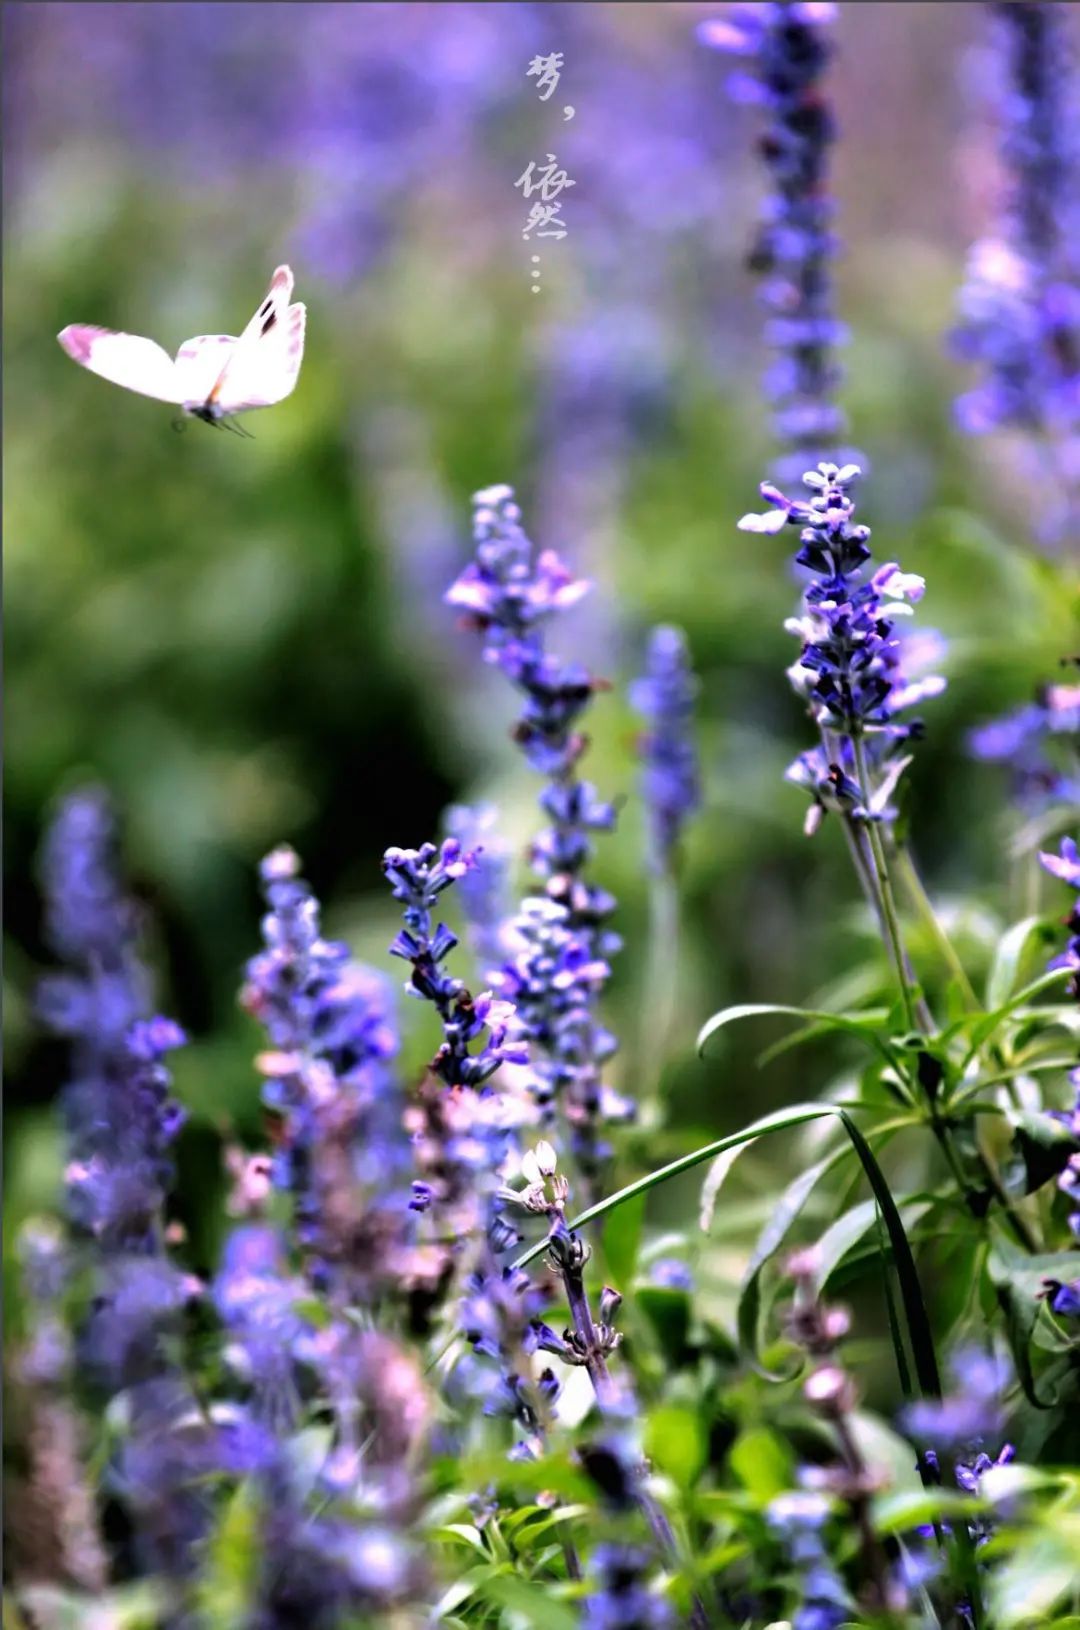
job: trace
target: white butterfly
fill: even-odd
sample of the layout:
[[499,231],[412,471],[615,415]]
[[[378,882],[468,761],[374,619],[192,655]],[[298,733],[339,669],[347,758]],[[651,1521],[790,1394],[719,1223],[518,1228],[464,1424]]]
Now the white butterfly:
[[186,413],[214,425],[241,411],[272,405],[288,397],[296,384],[304,348],[306,305],[288,303],[295,283],[289,266],[276,268],[266,297],[238,339],[228,335],[200,335],[185,341],[174,360],[153,340],[83,324],[68,325],[57,337],[62,347],[80,365],[125,388],[182,407]]

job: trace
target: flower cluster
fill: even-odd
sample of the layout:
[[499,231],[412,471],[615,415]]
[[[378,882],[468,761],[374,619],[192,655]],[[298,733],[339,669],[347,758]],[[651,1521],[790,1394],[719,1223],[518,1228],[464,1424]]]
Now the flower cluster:
[[675,1623],[673,1612],[667,1602],[648,1588],[646,1578],[649,1562],[648,1554],[638,1547],[608,1543],[597,1548],[593,1556],[592,1587],[583,1604],[582,1630],[666,1630]]
[[[441,965],[458,942],[445,923],[434,921],[433,910],[441,893],[468,873],[474,858],[452,837],[438,847],[428,842],[418,850],[390,847],[383,857],[383,869],[395,898],[404,904],[405,925],[390,947],[391,954],[408,962],[413,972],[405,988],[411,996],[431,1002],[439,1015],[443,1037],[415,1099],[405,1114],[419,1176],[413,1180],[411,1208],[422,1213],[435,1208],[443,1231],[460,1244],[496,1225],[489,1204],[495,1176],[511,1151],[515,1127],[528,1117],[512,1076],[529,1065],[529,1053],[511,1005],[488,992],[475,996]],[[504,1065],[511,1077],[510,1090],[497,1090],[490,1079]]]
[[389,1186],[407,1162],[400,1103],[388,1064],[398,1045],[383,979],[350,959],[348,947],[321,937],[318,902],[299,874],[299,860],[292,850],[280,847],[262,861],[261,875],[268,907],[263,923],[264,950],[249,962],[241,1002],[265,1026],[272,1046],[257,1059],[264,1077],[263,1102],[279,1124],[272,1170],[275,1183],[293,1196],[298,1237],[313,1284],[368,1298],[400,1273],[402,1241]]
[[497,967],[505,953],[504,930],[511,913],[509,890],[510,859],[508,846],[496,833],[498,811],[492,804],[479,806],[453,805],[445,812],[444,823],[446,833],[461,845],[462,851],[471,855],[472,862],[458,880],[457,892],[468,927],[468,940],[482,975],[486,979],[488,970]]
[[788,456],[780,473],[783,479],[795,479],[807,463],[836,455],[845,427],[844,416],[833,400],[843,376],[834,351],[846,341],[846,332],[835,316],[830,266],[839,246],[831,225],[835,207],[828,191],[828,153],[835,136],[834,118],[821,84],[833,49],[825,33],[836,12],[834,4],[784,2],[734,6],[728,16],[699,25],[699,38],[711,47],[751,59],[754,71],[733,77],[731,88],[737,99],[762,106],[768,121],[759,145],[772,187],[749,259],[750,269],[761,277],[761,297],[769,316],[765,338],[779,355],[764,378],[766,394],[774,410],[774,430]]
[[968,745],[976,757],[985,761],[1006,763],[1010,771],[1015,802],[1022,808],[1038,809],[1054,803],[1080,804],[1080,684],[1045,686],[1034,702],[977,728],[969,734]]
[[942,1399],[921,1401],[907,1406],[903,1416],[904,1427],[924,1449],[924,1460],[935,1470],[942,1455],[952,1458],[957,1485],[970,1492],[978,1492],[978,1480],[992,1465],[1005,1464],[1013,1457],[1013,1447],[1006,1443],[993,1459],[984,1451],[987,1438],[999,1438],[1005,1425],[1001,1398],[1009,1377],[1008,1367],[995,1356],[975,1347],[957,1351],[952,1357],[953,1390]]
[[767,1512],[768,1525],[780,1539],[800,1577],[801,1601],[792,1621],[793,1630],[833,1630],[853,1617],[851,1599],[830,1558],[823,1533],[832,1511],[830,1499],[818,1490],[798,1490],[779,1496],[770,1502]]
[[149,979],[138,952],[139,914],[117,883],[114,822],[105,796],[92,788],[72,795],[60,808],[45,845],[43,872],[47,905],[46,933],[54,950],[67,963],[67,971],[45,977],[38,989],[37,1006],[46,1025],[72,1042],[74,1076],[63,1097],[69,1137],[68,1196],[72,1221],[101,1242],[103,1251],[154,1252],[159,1242],[162,1206],[172,1175],[170,1148],[185,1118],[170,1092],[172,1078],[162,1061],[186,1040],[179,1026],[169,1019],[149,1016]]
[[896,814],[889,801],[908,761],[898,750],[922,732],[919,720],[903,722],[898,716],[917,702],[941,693],[946,682],[938,676],[910,677],[904,673],[905,648],[894,619],[910,614],[909,602],[921,599],[924,580],[889,563],[867,576],[870,528],[853,522],[855,506],[847,490],[860,473],[857,466],[823,463],[802,478],[813,496],[806,500],[791,500],[768,482],[759,489],[773,508],[765,514],[746,514],[738,524],[743,531],[770,534],[794,524],[802,529],[796,563],[814,575],[804,594],[804,614],[786,625],[803,642],[800,657],[789,673],[794,688],[805,700],[821,735],[821,746],[801,755],[789,768],[787,778],[809,790],[814,800],[812,827],[827,809],[840,810],[859,820],[889,821]]
[[110,1460],[105,1479],[129,1515],[135,1547],[147,1571],[178,1579],[192,1572],[194,1548],[206,1532],[207,1506],[198,1485],[220,1463],[217,1435],[200,1416],[175,1352],[187,1309],[201,1292],[198,1281],[176,1268],[166,1253],[165,1200],[173,1176],[169,1149],[183,1121],[163,1059],[185,1039],[179,1025],[150,1013],[150,978],[139,953],[140,914],[119,883],[115,824],[108,801],[98,789],[75,792],[60,806],[46,841],[43,858],[47,936],[68,970],[42,981],[38,1007],[48,1026],[70,1039],[74,1075],[63,1095],[69,1154],[65,1174],[69,1215],[74,1226],[73,1263],[89,1270],[92,1298],[78,1330],[75,1355],[81,1374],[102,1403],[124,1394],[128,1431]]
[[648,644],[645,675],[631,684],[630,702],[649,724],[639,747],[644,764],[643,793],[650,831],[650,863],[661,874],[670,870],[685,820],[698,808],[701,798],[696,751],[692,733],[693,706],[698,686],[690,665],[685,635],[677,628],[661,625],[652,631]]
[[[617,1107],[600,1085],[599,1067],[615,1046],[594,1017],[595,1000],[620,941],[605,925],[616,905],[612,896],[589,880],[585,870],[592,854],[592,833],[614,826],[614,810],[575,770],[588,742],[576,727],[597,686],[586,669],[575,663],[561,661],[545,649],[542,624],[556,613],[576,603],[588,589],[551,550],[534,554],[510,487],[499,486],[474,495],[475,557],[447,592],[446,601],[466,614],[470,624],[484,635],[484,659],[498,666],[525,698],[514,734],[530,765],[548,779],[539,802],[550,823],[533,841],[529,856],[552,910],[542,923],[530,901],[511,928],[523,948],[499,976],[502,993],[518,1007],[523,988],[532,986],[536,996],[522,1020],[530,1037],[546,1050],[555,1039],[552,1029],[533,1022],[537,1005],[565,1008],[569,983],[574,985],[573,1043],[551,1052],[549,1066],[533,1058],[544,1081],[543,1098],[557,1097],[572,1125],[576,1151],[586,1178],[595,1176],[608,1151],[600,1130],[606,1106]],[[552,979],[551,992],[539,992],[537,982]],[[546,942],[562,937],[557,947]]]
[[953,351],[961,360],[979,363],[986,373],[980,384],[957,400],[957,417],[963,429],[976,434],[1004,426],[1047,431],[1052,437],[1073,438],[1073,453],[1080,422],[1080,292],[1072,243],[1075,176],[1074,144],[1069,125],[1070,73],[1064,7],[1026,2],[992,5],[998,32],[1001,153],[1005,187],[998,220],[990,233],[973,246],[959,305],[960,320],[952,336]]

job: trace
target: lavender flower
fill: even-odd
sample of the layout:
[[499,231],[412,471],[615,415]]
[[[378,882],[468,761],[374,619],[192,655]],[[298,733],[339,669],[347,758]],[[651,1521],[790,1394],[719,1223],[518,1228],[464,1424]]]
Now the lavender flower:
[[956,402],[957,419],[965,431],[976,434],[1006,426],[1044,433],[1061,449],[1065,486],[1074,484],[1080,414],[1080,294],[1074,250],[1075,152],[1067,115],[1072,89],[1064,7],[1038,0],[991,5],[997,30],[1001,148],[1005,187],[997,224],[973,247],[959,305],[961,319],[951,338],[955,354],[984,368],[983,382]]
[[41,980],[37,1008],[47,1026],[72,1040],[74,1078],[63,1094],[71,1157],[66,1175],[71,1216],[78,1226],[101,1241],[104,1250],[157,1250],[161,1209],[172,1174],[169,1149],[184,1120],[183,1111],[170,1094],[171,1078],[162,1060],[186,1039],[178,1026],[166,1018],[148,1018],[151,981],[138,953],[139,914],[117,880],[115,825],[107,799],[98,788],[74,793],[60,807],[45,842],[43,860],[47,938],[69,969]]
[[116,865],[115,828],[105,794],[93,789],[75,794],[61,805],[44,847],[48,937],[70,969],[43,982],[39,1004],[48,1024],[72,1040],[74,1078],[63,1094],[70,1148],[66,1176],[69,1211],[92,1276],[92,1301],[75,1343],[79,1369],[103,1401],[122,1392],[126,1398],[126,1430],[104,1474],[130,1512],[139,1566],[178,1580],[189,1574],[210,1513],[204,1482],[220,1463],[216,1435],[199,1412],[175,1355],[187,1307],[202,1291],[198,1282],[175,1267],[165,1254],[163,1207],[172,1174],[168,1150],[184,1117],[170,1095],[171,1078],[162,1060],[185,1039],[172,1020],[148,1017],[150,980],[138,952],[139,915],[120,887]]
[[[920,721],[901,722],[898,715],[918,701],[941,693],[946,682],[937,675],[910,682],[902,672],[903,648],[892,619],[910,614],[908,602],[922,598],[924,580],[889,563],[865,578],[864,569],[870,558],[868,526],[853,524],[854,504],[846,491],[859,473],[858,466],[822,464],[802,478],[814,496],[808,501],[788,499],[771,483],[762,483],[761,493],[774,507],[769,513],[744,515],[739,528],[752,533],[775,533],[790,524],[802,527],[796,563],[815,575],[804,595],[804,615],[786,624],[803,642],[799,661],[788,671],[794,689],[808,700],[810,714],[821,732],[822,745],[794,761],[786,777],[810,791],[816,804],[807,828],[812,830],[827,809],[841,810],[858,820],[889,821],[896,815],[889,802],[909,758],[897,756],[899,748],[922,733]],[[865,743],[868,775],[860,773],[858,743]]]
[[1023,808],[1037,810],[1054,803],[1071,804],[1080,803],[1080,685],[1046,685],[1034,703],[1022,707],[971,732],[967,742],[975,757],[987,761],[1005,763],[1010,770],[1015,801]]
[[[457,1378],[470,1396],[483,1400],[484,1414],[513,1420],[518,1434],[510,1458],[533,1459],[541,1456],[560,1387],[554,1372],[548,1367],[534,1378],[530,1361],[546,1329],[541,1316],[550,1298],[547,1291],[521,1270],[500,1265],[493,1243],[488,1246],[476,1271],[469,1277],[459,1309],[460,1328],[476,1356],[471,1364],[458,1364]],[[498,1378],[492,1383],[492,1366]]]
[[493,805],[474,806],[456,805],[448,809],[444,818],[446,830],[472,858],[472,863],[458,881],[458,894],[468,926],[470,944],[485,979],[488,970],[497,966],[504,955],[504,930],[511,911],[509,896],[509,849],[495,831],[498,813]]
[[768,121],[759,145],[772,187],[748,264],[761,278],[761,299],[769,315],[765,336],[779,356],[764,378],[766,396],[773,406],[775,434],[788,455],[779,473],[782,479],[795,479],[807,463],[835,456],[846,425],[833,397],[844,376],[833,352],[846,341],[846,333],[835,317],[830,266],[839,246],[831,225],[834,209],[828,188],[828,150],[836,135],[832,112],[821,85],[833,49],[825,33],[837,10],[833,4],[784,2],[735,6],[727,17],[699,24],[698,37],[708,46],[753,59],[753,72],[736,74],[730,85],[735,98],[763,107]]
[[639,1548],[625,1545],[605,1544],[596,1548],[592,1560],[594,1587],[583,1603],[582,1630],[665,1630],[675,1622],[671,1608],[666,1601],[649,1590],[645,1582],[649,1561],[648,1555]]
[[661,626],[654,629],[649,639],[645,675],[630,686],[630,702],[647,719],[649,727],[639,746],[644,763],[643,794],[650,825],[650,858],[653,869],[661,873],[670,870],[684,822],[701,802],[696,750],[692,734],[693,705],[698,687],[689,662],[685,635],[677,628]]
[[[956,1352],[951,1362],[954,1389],[941,1400],[923,1400],[906,1407],[901,1418],[905,1428],[923,1447],[923,1462],[936,1473],[939,1455],[950,1456],[956,1481],[963,1490],[978,1494],[981,1476],[992,1467],[1010,1462],[1015,1450],[1006,1442],[993,1458],[984,1450],[985,1439],[1000,1437],[1005,1422],[1000,1399],[1010,1374],[1006,1364],[993,1355],[973,1347]],[[968,1523],[973,1538],[982,1543],[989,1535],[989,1527],[979,1519]]]
[[500,1091],[487,1084],[501,1065],[519,1069],[528,1064],[528,1047],[518,1031],[512,1006],[487,991],[474,998],[462,982],[441,966],[458,940],[432,913],[441,892],[460,879],[473,863],[455,838],[447,838],[439,849],[429,842],[416,851],[393,847],[384,854],[383,868],[395,898],[403,903],[406,926],[391,945],[391,953],[411,963],[412,973],[405,990],[412,996],[432,1002],[440,1018],[443,1039],[406,1119],[421,1177],[413,1182],[412,1208],[423,1213],[434,1207],[439,1213],[442,1233],[462,1244],[489,1226],[489,1199],[496,1175],[512,1146],[514,1129],[525,1117],[514,1090]]
[[766,1514],[770,1526],[782,1540],[791,1560],[801,1577],[801,1601],[792,1620],[794,1630],[831,1630],[850,1619],[852,1612],[850,1596],[830,1560],[822,1532],[831,1512],[830,1501],[822,1493],[806,1490],[779,1496],[770,1503]]
[[282,847],[263,860],[261,872],[269,910],[263,921],[264,950],[249,963],[241,1002],[265,1025],[274,1049],[258,1059],[265,1078],[263,1101],[281,1121],[281,1135],[273,1166],[275,1181],[293,1196],[299,1240],[313,1284],[365,1299],[397,1281],[404,1246],[400,1208],[389,1190],[406,1157],[399,1102],[388,1064],[398,1045],[384,983],[376,973],[350,960],[347,946],[321,937],[318,901],[298,875],[299,862],[293,851]]
[[[614,1050],[611,1036],[594,1021],[595,998],[618,940],[605,926],[616,902],[584,875],[592,854],[592,832],[613,827],[614,811],[575,770],[588,742],[575,726],[597,687],[583,666],[558,660],[545,650],[542,629],[546,619],[577,602],[587,589],[552,551],[533,552],[511,489],[500,485],[474,495],[476,557],[446,593],[447,602],[465,612],[471,625],[484,634],[484,659],[498,666],[524,697],[523,711],[514,733],[530,765],[549,779],[539,803],[552,824],[539,833],[529,853],[534,871],[543,882],[546,900],[566,914],[541,926],[529,902],[512,928],[525,948],[501,976],[500,989],[517,1006],[527,987],[550,976],[554,981],[548,1006],[555,1009],[567,995],[566,976],[576,985],[573,1055],[565,1048],[544,1067],[547,1099],[556,1095],[573,1128],[575,1149],[587,1180],[595,1176],[608,1152],[600,1130],[606,1106],[628,1108],[604,1093],[598,1066]],[[547,1048],[551,1034],[527,1010],[521,1017],[529,1037]],[[566,941],[551,949],[540,940],[564,935]],[[534,991],[533,1010],[547,998]]]
[[1051,961],[1048,968],[1068,968],[1073,975],[1068,988],[1073,995],[1080,999],[1080,856],[1075,839],[1066,837],[1061,840],[1060,854],[1040,852],[1039,859],[1044,868],[1054,876],[1078,891],[1078,896],[1066,921],[1069,937],[1065,951]]

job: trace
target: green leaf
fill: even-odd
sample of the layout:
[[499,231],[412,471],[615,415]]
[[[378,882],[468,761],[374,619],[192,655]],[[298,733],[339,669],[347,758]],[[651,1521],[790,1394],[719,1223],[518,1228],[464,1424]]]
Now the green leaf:
[[1013,994],[1020,968],[1030,941],[1043,930],[1043,918],[1032,915],[1012,924],[998,942],[987,980],[985,1005],[988,1010],[1000,1009]]
[[837,1014],[791,1006],[765,1003],[761,1004],[737,1004],[717,1012],[704,1025],[697,1038],[697,1050],[703,1057],[707,1042],[721,1029],[732,1023],[745,1018],[780,1015],[809,1021],[815,1034],[836,1030],[855,1035],[867,1042],[891,1062],[891,1052],[877,1032],[884,1016],[879,1011],[863,1014]]
[[[633,1182],[580,1214],[568,1224],[573,1229],[578,1229],[675,1176],[690,1170],[705,1161],[736,1145],[750,1141],[767,1131],[780,1130],[837,1113],[835,1107],[818,1104],[802,1104],[771,1113],[741,1131],[710,1143]],[[521,1269],[547,1249],[547,1239],[544,1235],[518,1256],[513,1265]]]
[[[844,1212],[820,1237],[814,1247],[815,1272],[814,1277],[814,1292],[820,1297],[833,1272],[840,1266],[850,1251],[873,1227],[878,1210],[877,1199],[871,1198]],[[909,1197],[897,1199],[898,1208],[903,1208],[909,1226],[931,1210],[934,1202],[929,1198],[914,1199]]]
[[729,1452],[729,1459],[732,1469],[741,1482],[762,1505],[794,1485],[794,1459],[787,1441],[766,1427],[747,1429],[737,1437]]
[[699,1411],[676,1405],[665,1405],[651,1412],[645,1427],[645,1447],[647,1456],[684,1491],[691,1489],[705,1466],[708,1456],[708,1447],[703,1419]]
[[1024,1165],[1025,1177],[1025,1194],[1034,1192],[1059,1174],[1069,1162],[1070,1156],[1080,1148],[1080,1142],[1065,1125],[1043,1113],[1020,1111],[1010,1116],[1014,1126],[1014,1142]]
[[478,1590],[482,1582],[490,1576],[490,1565],[474,1568],[449,1586],[432,1610],[432,1619],[435,1624],[441,1624],[444,1619]]
[[740,1288],[736,1321],[741,1345],[756,1369],[770,1379],[783,1379],[780,1375],[765,1369],[760,1362],[758,1341],[760,1317],[760,1276],[766,1264],[777,1251],[819,1180],[844,1156],[850,1153],[847,1147],[836,1150],[797,1176],[782,1193],[756,1243],[745,1270]]
[[[902,1535],[962,1511],[971,1514],[973,1507],[972,1497],[965,1492],[941,1488],[905,1488],[874,1496],[872,1504],[874,1531],[880,1535]],[[913,1460],[913,1452],[909,1452],[909,1459]]]
[[1050,1528],[1028,1531],[990,1575],[987,1588],[995,1630],[1017,1630],[1020,1626],[1046,1626],[1051,1609],[1068,1593],[1080,1589],[1080,1519],[1075,1513]]
[[507,1609],[538,1630],[579,1630],[580,1619],[577,1610],[555,1596],[550,1582],[532,1584],[519,1577],[504,1573],[493,1576],[481,1585],[478,1592],[485,1600]]
[[[969,1027],[969,1046],[961,1067],[961,1071],[996,1032],[1008,1017],[1021,1008],[1034,997],[1060,983],[1067,970],[1059,968],[1045,973],[993,1010],[983,1015]],[[1053,1010],[1048,1010],[1048,1017]]]
[[870,1470],[885,1473],[889,1487],[896,1492],[906,1491],[913,1495],[925,1492],[922,1487],[916,1465],[917,1455],[911,1445],[878,1416],[864,1410],[856,1410],[849,1416],[849,1427],[862,1459]]
[[735,1162],[750,1145],[747,1140],[724,1151],[716,1157],[709,1169],[702,1186],[699,1208],[699,1226],[705,1234],[710,1231],[720,1191]]
[[[925,1396],[940,1397],[941,1391],[931,1329],[914,1260],[899,1213],[887,1182],[867,1141],[847,1111],[832,1105],[799,1105],[764,1117],[739,1133],[713,1142],[640,1179],[584,1211],[569,1223],[570,1230],[578,1229],[634,1197],[741,1142],[827,1116],[838,1116],[854,1147],[880,1207],[892,1248],[919,1386]],[[513,1266],[523,1268],[546,1248],[547,1240],[542,1237],[518,1257]]]
[[206,1562],[200,1573],[198,1591],[200,1622],[210,1630],[228,1630],[244,1621],[249,1611],[260,1565],[259,1546],[259,1503],[251,1483],[241,1483],[226,1502],[208,1548]]
[[995,1243],[988,1260],[988,1272],[1006,1320],[1006,1327],[1018,1375],[1027,1398],[1037,1409],[1051,1408],[1057,1400],[1056,1396],[1045,1401],[1039,1394],[1032,1365],[1031,1349],[1035,1325],[1044,1307],[1045,1279],[1067,1281],[1075,1276],[1078,1257],[1074,1251],[1032,1256],[1026,1255],[1002,1239]]
[[640,1285],[635,1292],[635,1302],[649,1319],[669,1363],[677,1366],[685,1360],[692,1314],[692,1305],[689,1293],[676,1287],[649,1285]]
[[466,1545],[479,1553],[485,1560],[490,1560],[490,1552],[481,1532],[475,1525],[463,1523],[451,1523],[442,1525],[434,1530],[431,1536],[437,1540],[445,1540]]
[[633,1280],[642,1238],[646,1200],[642,1194],[619,1209],[618,1213],[609,1217],[604,1227],[602,1239],[603,1249],[614,1286],[628,1287]]

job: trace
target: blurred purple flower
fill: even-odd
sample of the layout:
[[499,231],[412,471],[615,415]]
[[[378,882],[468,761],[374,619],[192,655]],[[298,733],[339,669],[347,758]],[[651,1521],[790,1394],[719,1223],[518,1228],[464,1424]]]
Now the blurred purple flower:
[[700,23],[697,36],[705,45],[752,60],[752,72],[737,72],[728,83],[734,99],[761,107],[767,124],[758,146],[773,188],[765,206],[748,265],[761,279],[760,294],[767,313],[766,340],[779,354],[764,378],[766,395],[772,405],[774,430],[786,456],[779,472],[783,480],[796,479],[806,465],[837,456],[846,421],[833,399],[844,375],[834,353],[846,340],[846,331],[835,317],[830,264],[839,246],[831,225],[835,207],[829,192],[828,150],[836,135],[832,110],[822,87],[832,48],[826,32],[837,12],[833,5],[808,3],[735,5],[724,18]]
[[1080,1000],[1080,854],[1075,840],[1067,836],[1061,840],[1059,854],[1040,852],[1039,857],[1042,866],[1053,876],[1079,892],[1066,922],[1069,937],[1065,950],[1048,964],[1049,968],[1066,968],[1072,971],[1073,977],[1069,985],[1069,991]]
[[455,805],[448,809],[444,818],[446,830],[472,857],[472,864],[458,881],[458,894],[469,928],[469,939],[484,979],[488,979],[488,970],[497,966],[505,952],[504,941],[505,927],[511,912],[509,893],[510,856],[507,844],[498,836],[496,828],[498,812],[492,805],[475,806]]
[[666,1630],[676,1622],[671,1607],[665,1599],[648,1588],[646,1580],[650,1560],[648,1554],[636,1546],[608,1543],[597,1546],[591,1560],[591,1589],[583,1601],[581,1630]]
[[407,1149],[402,1127],[402,1108],[389,1063],[398,1047],[386,982],[374,971],[352,961],[346,945],[325,940],[320,931],[318,902],[299,874],[299,861],[291,849],[280,848],[265,858],[260,872],[269,909],[262,922],[265,949],[248,963],[241,1003],[265,1026],[274,1048],[257,1060],[265,1078],[263,1100],[281,1124],[273,1167],[274,1181],[293,1196],[297,1233],[308,1273],[318,1287],[351,1284],[354,1296],[368,1295],[399,1273],[403,1203],[392,1187],[407,1165]]
[[1010,770],[1014,800],[1023,808],[1037,809],[1053,803],[1080,804],[1080,685],[1047,685],[1040,692],[1036,701],[975,729],[968,737],[969,750],[980,760],[1005,763]]
[[[952,352],[961,360],[981,365],[983,380],[955,403],[958,422],[971,435],[1009,426],[1045,434],[1057,452],[1058,474],[1067,496],[1075,486],[1080,442],[1080,272],[1075,243],[1079,153],[1068,113],[1078,87],[1069,54],[1066,8],[1049,0],[1005,0],[990,6],[996,30],[997,58],[993,62],[1004,186],[997,223],[971,250],[965,283],[959,297],[959,321],[951,336]],[[1070,524],[1067,510],[1058,524]]]
[[999,1358],[973,1346],[955,1353],[951,1363],[953,1390],[940,1400],[923,1400],[908,1405],[901,1416],[904,1427],[920,1443],[932,1446],[937,1454],[955,1454],[961,1451],[973,1452],[980,1449],[985,1439],[999,1434],[1004,1424],[1001,1397],[1010,1377],[1009,1367]]
[[801,1599],[792,1621],[794,1630],[832,1630],[851,1618],[850,1597],[828,1554],[822,1533],[832,1510],[827,1496],[812,1490],[800,1490],[778,1496],[768,1504],[766,1515],[770,1528],[780,1537],[799,1577]]
[[643,792],[650,830],[650,863],[655,871],[664,872],[670,869],[685,820],[699,807],[701,798],[696,748],[693,736],[693,711],[698,685],[690,664],[685,635],[677,628],[662,626],[655,628],[649,637],[645,675],[630,686],[630,704],[647,719],[648,727],[639,746],[644,765]]

